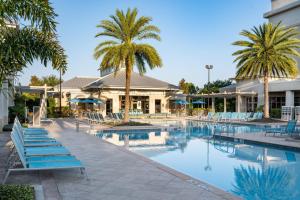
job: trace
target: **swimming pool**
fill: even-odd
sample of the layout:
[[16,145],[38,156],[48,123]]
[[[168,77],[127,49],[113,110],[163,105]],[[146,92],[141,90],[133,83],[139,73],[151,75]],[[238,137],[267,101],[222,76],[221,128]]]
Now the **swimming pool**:
[[[289,199],[293,200],[300,199],[300,154],[296,152],[288,151],[260,146],[241,144],[225,141],[212,139],[210,136],[215,130],[221,127],[226,130],[226,127],[213,124],[195,123],[185,122],[175,122],[168,125],[166,131],[153,131],[148,132],[143,130],[132,132],[106,132],[99,133],[99,137],[115,144],[127,147],[128,149],[174,169],[227,191],[249,200],[264,199]],[[228,125],[228,131],[242,132],[247,130],[250,134],[259,131],[263,131],[263,127],[251,126],[244,126]]]

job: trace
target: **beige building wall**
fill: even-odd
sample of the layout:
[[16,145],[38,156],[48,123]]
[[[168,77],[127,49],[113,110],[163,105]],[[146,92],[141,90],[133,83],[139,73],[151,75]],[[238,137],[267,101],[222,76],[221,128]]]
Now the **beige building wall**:
[[[130,96],[148,96],[149,98],[149,114],[154,114],[155,112],[155,100],[161,100],[161,112],[164,113],[170,113],[170,111],[169,107],[167,103],[169,98],[170,98],[170,94],[164,91],[153,91],[147,90],[149,91],[141,90],[134,90],[130,91]],[[113,101],[113,112],[115,113],[120,112],[120,105],[119,100],[120,102],[120,96],[124,96],[125,95],[125,91],[121,90],[104,90],[106,91],[101,91],[100,99],[104,100],[108,99],[112,99]],[[102,106],[102,111],[104,116],[106,113],[106,107]],[[98,98],[98,93],[94,93],[93,96],[97,98]]]

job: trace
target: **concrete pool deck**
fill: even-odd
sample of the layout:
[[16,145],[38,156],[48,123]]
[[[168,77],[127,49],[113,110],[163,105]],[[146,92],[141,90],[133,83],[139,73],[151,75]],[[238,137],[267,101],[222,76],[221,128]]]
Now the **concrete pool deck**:
[[231,141],[235,141],[244,143],[253,144],[265,145],[278,148],[300,152],[300,140],[298,139],[294,139],[288,136],[274,136],[270,134],[265,135],[265,133],[250,133],[252,134],[238,133],[234,134],[220,133],[222,134],[217,134],[213,135],[214,138],[219,139],[227,140]]
[[241,199],[231,194],[202,182],[150,160],[146,158],[131,152],[124,148],[113,145],[86,133],[90,126],[81,124],[80,132],[75,132],[75,121],[66,119],[62,120],[59,119],[54,121],[53,125],[49,126],[48,129],[51,135],[64,144],[85,166],[89,180],[85,179],[78,170],[69,170],[46,172],[24,174],[24,173],[13,174],[8,178],[8,183],[17,183],[38,184],[42,184],[45,194],[45,199],[91,199],[112,200],[116,199],[125,200],[149,200],[161,200],[173,200],[192,199],[218,200]]

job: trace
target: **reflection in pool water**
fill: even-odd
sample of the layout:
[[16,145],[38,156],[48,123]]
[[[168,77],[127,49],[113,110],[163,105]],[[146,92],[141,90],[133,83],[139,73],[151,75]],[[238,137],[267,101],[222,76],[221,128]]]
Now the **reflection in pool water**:
[[249,200],[287,199],[296,200],[300,199],[300,154],[295,152],[259,146],[235,143],[219,140],[215,140],[210,137],[213,131],[222,128],[227,131],[244,132],[257,132],[261,131],[261,127],[254,127],[226,125],[217,126],[219,125],[191,122],[176,122],[167,125],[166,131],[161,132],[153,131],[148,132],[146,131],[121,132],[99,133],[99,137],[117,145],[124,146],[137,153],[189,175],[197,179],[201,180]]

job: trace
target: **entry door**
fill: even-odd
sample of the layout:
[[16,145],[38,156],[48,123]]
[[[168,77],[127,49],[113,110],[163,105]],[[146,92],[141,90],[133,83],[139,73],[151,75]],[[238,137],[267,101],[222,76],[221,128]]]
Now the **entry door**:
[[161,100],[160,99],[156,99],[155,102],[155,113],[161,113]]
[[113,103],[112,99],[107,99],[106,102],[106,115],[109,115],[107,114],[112,113],[112,104],[113,106],[112,102]]

